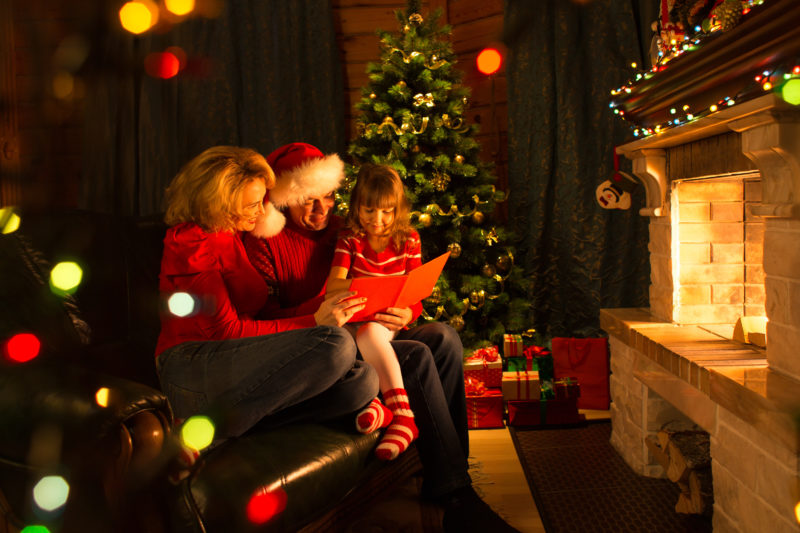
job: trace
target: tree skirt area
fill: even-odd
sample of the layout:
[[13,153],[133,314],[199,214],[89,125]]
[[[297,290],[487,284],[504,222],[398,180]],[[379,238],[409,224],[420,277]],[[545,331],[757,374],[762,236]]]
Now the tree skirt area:
[[677,513],[675,507],[680,491],[677,485],[666,479],[657,479],[640,476],[629,467],[609,443],[611,432],[610,421],[588,423],[578,427],[543,429],[509,428],[521,464],[547,533],[588,532],[688,532],[705,533],[711,531],[711,518]]

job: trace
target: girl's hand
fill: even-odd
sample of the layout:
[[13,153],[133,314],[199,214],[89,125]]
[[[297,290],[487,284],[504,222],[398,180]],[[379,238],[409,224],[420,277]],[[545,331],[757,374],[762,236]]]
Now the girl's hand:
[[319,325],[342,326],[346,323],[359,311],[365,307],[366,298],[359,298],[355,297],[357,293],[352,291],[337,291],[328,295],[319,308],[313,315],[318,326]]
[[375,314],[375,322],[378,322],[391,331],[397,331],[403,328],[411,321],[413,314],[411,308],[386,308],[383,312]]

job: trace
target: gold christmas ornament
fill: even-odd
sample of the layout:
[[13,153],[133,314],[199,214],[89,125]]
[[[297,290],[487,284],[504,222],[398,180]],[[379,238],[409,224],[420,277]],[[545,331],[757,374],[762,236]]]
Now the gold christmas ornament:
[[402,80],[400,80],[397,84],[399,87],[404,88],[407,86],[406,82]]
[[459,243],[452,243],[448,245],[448,251],[450,251],[452,257],[455,258],[459,257],[461,255],[462,249]]
[[476,210],[472,215],[472,219],[474,223],[479,225],[480,224],[484,221],[485,215],[480,211]]
[[449,324],[451,327],[457,331],[462,331],[464,328],[465,324],[463,318],[460,316],[454,316],[449,320]]
[[451,179],[449,175],[445,173],[434,171],[433,175],[432,184],[434,189],[440,192],[444,192],[447,188]]
[[412,23],[417,24],[417,25],[422,23],[423,21],[423,17],[418,13],[413,13],[413,14],[409,16],[409,22]]
[[430,214],[426,213],[423,213],[419,215],[419,221],[424,227],[428,227],[430,226],[432,222],[432,218]]
[[494,266],[487,263],[482,267],[482,272],[485,276],[490,277],[490,278],[495,276],[496,272],[496,270]]
[[455,162],[459,164],[463,163],[464,159],[464,157],[460,155],[456,155],[454,158]]
[[509,270],[511,266],[511,259],[508,255],[504,255],[497,258],[496,263],[497,268],[504,272]]

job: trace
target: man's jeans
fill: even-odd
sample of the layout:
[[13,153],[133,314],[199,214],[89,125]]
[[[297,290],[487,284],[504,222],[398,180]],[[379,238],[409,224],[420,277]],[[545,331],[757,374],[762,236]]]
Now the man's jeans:
[[161,385],[170,402],[176,417],[183,418],[200,413],[210,415],[216,426],[216,436],[222,438],[240,435],[263,419],[271,425],[307,420],[316,421],[331,420],[357,411],[367,405],[378,393],[378,379],[374,370],[356,358],[356,347],[351,335],[341,328],[319,326],[312,328],[295,330],[262,336],[218,341],[186,342],[164,351],[157,360]]
[[472,484],[468,472],[468,434],[463,374],[463,349],[459,336],[451,327],[439,322],[431,322],[409,330],[401,330],[392,343],[400,363],[405,386],[419,431],[417,446],[424,469],[423,494],[431,499]]

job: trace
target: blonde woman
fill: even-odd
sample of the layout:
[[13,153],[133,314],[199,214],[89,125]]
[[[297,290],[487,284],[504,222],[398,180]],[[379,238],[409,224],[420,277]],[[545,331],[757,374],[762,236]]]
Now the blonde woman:
[[178,419],[201,413],[210,415],[215,422],[218,437],[238,436],[260,421],[273,425],[299,420],[321,420],[341,417],[365,408],[378,393],[378,381],[375,371],[356,359],[356,347],[351,336],[341,326],[364,306],[363,299],[348,291],[340,291],[325,299],[313,314],[273,320],[257,320],[253,318],[268,299],[268,288],[261,275],[250,265],[240,235],[253,229],[257,218],[264,213],[265,201],[276,177],[262,155],[248,148],[219,146],[207,149],[184,166],[166,190],[166,232],[160,277],[160,291],[165,303],[161,318],[162,326],[156,349],[156,363],[161,383]]

